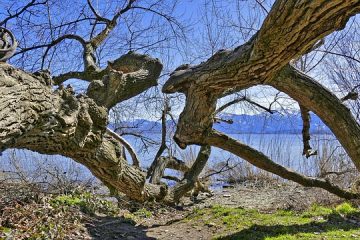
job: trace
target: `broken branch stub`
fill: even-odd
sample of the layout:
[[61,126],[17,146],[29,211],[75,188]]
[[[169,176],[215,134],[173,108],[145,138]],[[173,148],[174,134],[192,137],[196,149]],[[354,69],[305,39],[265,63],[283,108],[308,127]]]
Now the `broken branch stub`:
[[0,62],[5,62],[14,55],[15,52],[18,44],[15,38],[15,37],[10,30],[6,29],[7,28],[0,27]]
[[129,52],[112,62],[108,62],[107,68],[101,71],[102,76],[101,80],[94,79],[90,84],[87,91],[87,95],[95,101],[99,105],[104,106],[109,109],[118,103],[135,96],[141,93],[151,87],[157,85],[157,81],[160,75],[163,66],[159,60],[148,56],[132,52]]

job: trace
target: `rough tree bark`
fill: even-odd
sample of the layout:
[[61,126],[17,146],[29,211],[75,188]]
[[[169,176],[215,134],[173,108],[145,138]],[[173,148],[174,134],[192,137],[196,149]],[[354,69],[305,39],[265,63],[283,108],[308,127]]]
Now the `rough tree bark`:
[[353,116],[350,110],[344,105],[342,101],[327,89],[312,78],[306,75],[290,65],[287,65],[280,71],[278,73],[271,82],[270,85],[286,93],[291,97],[300,103],[308,109],[318,115],[332,131],[340,142],[351,158],[358,170],[360,170],[360,125]]
[[300,108],[301,116],[303,124],[302,132],[303,144],[303,155],[307,158],[308,158],[313,155],[315,155],[318,153],[317,152],[312,150],[310,143],[311,138],[310,133],[311,122],[311,118],[309,110],[305,107],[301,105],[299,106]]
[[229,94],[258,85],[270,85],[294,98],[301,106],[315,113],[328,125],[345,149],[358,169],[360,171],[360,127],[349,111],[335,95],[308,76],[295,69],[288,63],[312,50],[313,46],[331,32],[342,29],[345,25],[349,18],[360,11],[360,2],[352,0],[343,1],[339,0],[331,1],[322,0],[302,1],[296,1],[276,0],[261,28],[248,42],[232,50],[223,50],[218,52],[207,61],[199,65],[175,71],[163,87],[163,92],[168,93],[180,92],[186,94],[186,104],[179,120],[174,138],[180,147],[185,148],[188,144],[213,145],[229,151],[265,170],[307,186],[321,187],[344,198],[358,198],[358,194],[348,192],[339,188],[324,180],[309,178],[296,173],[277,164],[261,153],[239,142],[213,130],[212,128],[217,99]]
[[[175,20],[160,12],[134,5],[135,0],[128,0],[124,6],[116,11],[111,19],[101,16],[94,7],[91,1],[86,1],[96,20],[93,30],[88,40],[79,35],[68,33],[62,35],[55,39],[51,38],[51,42],[23,48],[14,55],[41,48],[45,49],[43,56],[41,69],[45,59],[51,49],[65,40],[77,41],[83,49],[82,57],[84,66],[84,70],[66,72],[54,77],[45,71],[32,74],[22,71],[4,63],[0,65],[0,84],[1,98],[0,111],[2,115],[0,121],[0,151],[10,148],[23,148],[47,154],[58,154],[69,157],[89,168],[92,173],[108,186],[113,193],[122,192],[132,199],[139,201],[166,199],[167,187],[158,180],[146,183],[145,173],[140,169],[139,159],[134,149],[122,138],[114,132],[107,128],[108,111],[116,104],[135,96],[151,87],[156,85],[162,68],[161,62],[148,56],[130,52],[111,62],[104,68],[100,68],[95,56],[96,51],[104,42],[115,28],[121,16],[132,9],[138,9],[147,10],[164,18],[168,21],[177,24]],[[6,29],[0,28],[0,61],[5,61],[16,51],[16,41],[11,32]],[[74,78],[90,82],[88,89],[84,95],[75,95],[70,85],[64,89],[61,83]],[[182,162],[171,158],[166,161],[166,167],[186,172],[190,169]],[[11,15],[0,23],[0,25],[20,15],[28,9],[39,4],[33,1],[21,9],[17,14]],[[129,165],[126,160],[125,148],[133,159],[133,166]],[[154,173],[156,179],[163,177],[163,169]],[[103,29],[96,34],[94,30],[98,22]],[[53,92],[53,84],[58,85],[58,89]],[[164,113],[164,122],[168,110],[166,106]],[[156,158],[159,158],[163,150],[162,148]],[[169,197],[166,201],[173,201]],[[165,143],[165,130],[163,142]],[[7,33],[10,37],[3,35]]]
[[[151,87],[156,85],[162,69],[162,65],[158,59],[130,52],[107,64],[106,68],[100,68],[95,56],[97,50],[104,42],[115,28],[119,19],[127,12],[133,9],[140,9],[149,11],[164,18],[168,21],[177,24],[176,20],[152,9],[153,5],[147,8],[136,5],[134,0],[128,0],[122,8],[118,8],[111,19],[101,16],[94,7],[91,1],[86,2],[96,20],[92,33],[88,35],[88,40],[81,36],[74,33],[66,33],[56,38],[51,37],[50,42],[28,47],[24,47],[14,55],[41,48],[45,50],[43,55],[41,68],[44,68],[44,61],[51,48],[67,40],[76,41],[83,48],[82,57],[84,67],[82,71],[74,71],[66,72],[54,77],[47,71],[28,73],[5,63],[0,63],[0,101],[0,152],[8,148],[28,149],[46,154],[58,154],[69,157],[84,165],[114,192],[122,192],[132,199],[139,201],[156,200],[173,201],[168,195],[167,187],[159,182],[164,173],[162,167],[155,169],[151,182],[146,184],[146,175],[140,168],[139,159],[134,149],[122,138],[114,132],[107,128],[108,111],[118,103],[135,96]],[[0,28],[0,61],[5,61],[15,52],[17,43],[11,32],[6,29]],[[70,86],[64,88],[61,83],[74,78],[90,82],[88,89],[84,95],[76,95]],[[192,170],[183,163],[173,158],[167,158],[164,167],[170,168],[184,172]],[[11,15],[0,23],[1,25],[19,16],[29,8],[42,4],[32,1],[14,15]],[[165,143],[166,131],[163,131],[163,146],[155,158],[161,160],[160,156],[166,147]],[[132,166],[127,163],[124,152],[126,148],[134,162]],[[166,117],[168,109],[166,104],[163,116],[163,128],[166,128]],[[97,33],[96,28],[101,26],[102,30]],[[58,86],[57,90],[53,90],[53,84]]]
[[[15,68],[5,63],[0,64],[0,111],[1,115],[0,124],[0,136],[1,150],[8,148],[23,148],[46,154],[60,154],[71,158],[89,168],[91,172],[110,188],[126,194],[131,198],[140,201],[152,199],[163,198],[163,187],[145,183],[145,174],[136,167],[130,166],[122,156],[122,142],[112,136],[107,130],[108,109],[112,106],[111,102],[116,101],[120,98],[126,98],[128,93],[131,97],[135,93],[141,93],[145,87],[154,86],[163,66],[158,60],[133,53],[129,53],[121,59],[133,59],[132,63],[134,72],[128,73],[121,72],[118,68],[112,78],[105,74],[102,80],[95,81],[101,93],[97,94],[96,89],[91,82],[87,95],[75,95],[70,87],[66,88],[60,87],[56,90],[52,91],[51,78],[46,72],[31,74]],[[142,61],[142,64],[133,64],[137,61]],[[107,85],[114,86],[108,90]],[[105,99],[98,96],[109,96]],[[97,96],[93,98],[89,96]]]
[[[167,93],[181,92],[186,95],[186,105],[180,116],[175,137],[176,142],[183,148],[190,144],[198,144],[203,146],[195,163],[176,188],[170,190],[164,185],[146,183],[146,176],[138,167],[129,165],[124,157],[121,141],[106,129],[109,109],[117,103],[134,96],[154,85],[163,67],[159,61],[144,55],[129,53],[110,63],[103,70],[98,67],[94,55],[95,51],[103,42],[114,28],[119,17],[131,8],[135,1],[130,0],[127,5],[116,13],[112,19],[107,19],[100,16],[92,9],[97,20],[105,25],[104,29],[87,42],[77,35],[67,34],[43,46],[49,49],[65,39],[73,40],[79,42],[83,48],[84,71],[78,72],[68,72],[53,78],[46,72],[28,73],[4,63],[0,64],[0,151],[10,148],[23,148],[47,154],[60,154],[71,158],[89,168],[93,174],[106,184],[109,188],[121,192],[138,201],[176,199],[193,184],[207,160],[211,145],[228,150],[259,167],[307,186],[321,187],[342,197],[349,198],[358,198],[358,194],[345,191],[322,179],[308,178],[278,165],[259,152],[212,129],[216,108],[217,99],[231,93],[262,84],[270,85],[291,96],[307,109],[319,115],[335,134],[360,171],[360,127],[348,110],[336,96],[312,79],[292,67],[289,62],[310,51],[316,43],[330,33],[344,27],[349,18],[360,11],[360,2],[356,0],[277,0],[258,33],[247,43],[233,50],[226,50],[218,52],[207,61],[195,67],[181,68],[174,72],[162,90]],[[85,95],[75,95],[70,86],[66,88],[61,86],[54,92],[52,83],[59,84],[71,78],[77,78],[91,82]],[[335,121],[331,115],[338,116]]]
[[199,177],[207,162],[210,156],[211,150],[211,146],[209,145],[204,145],[203,147],[202,145],[195,161],[191,167],[187,172],[185,172],[183,180],[178,183],[175,187],[171,189],[170,194],[170,198],[174,200],[175,202],[179,202],[180,198],[193,189],[196,184],[198,185],[195,191],[199,191],[199,189],[203,191],[205,190],[201,189],[202,185],[203,184],[199,181]]

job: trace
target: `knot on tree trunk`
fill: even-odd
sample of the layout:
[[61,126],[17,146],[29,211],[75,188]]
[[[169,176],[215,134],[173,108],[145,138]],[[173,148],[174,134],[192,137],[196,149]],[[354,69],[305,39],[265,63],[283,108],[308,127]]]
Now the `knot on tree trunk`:
[[162,65],[159,60],[150,57],[146,55],[139,54],[132,52],[130,52],[113,61],[108,63],[108,67],[101,72],[103,72],[103,76],[101,80],[95,80],[90,83],[86,94],[93,99],[99,105],[107,107],[109,109],[120,102],[128,99],[137,95],[151,87],[157,85],[157,80],[160,75],[162,69]]
[[52,86],[52,79],[51,74],[49,70],[40,70],[42,71],[38,71],[34,73],[33,72],[34,77],[38,79],[41,83],[48,86]]
[[0,62],[5,62],[14,55],[15,52],[18,44],[12,32],[5,28],[1,27],[0,28]]
[[102,142],[101,136],[106,131],[107,121],[107,109],[96,104],[93,99],[86,97],[88,96],[80,95],[76,96],[71,86],[65,88],[61,87],[56,91],[61,98],[59,110],[55,116],[55,118],[59,121],[61,129],[67,131],[71,135],[73,135],[73,142],[80,147],[84,147],[85,143],[89,143],[96,144]]
[[209,93],[207,88],[198,88],[198,86],[194,86],[189,88],[187,94],[186,93],[187,99],[186,104],[184,109],[180,116],[174,138],[179,147],[184,149],[187,145],[192,144],[198,144],[202,145],[206,137],[211,130],[213,125],[215,112],[216,111],[217,93]]

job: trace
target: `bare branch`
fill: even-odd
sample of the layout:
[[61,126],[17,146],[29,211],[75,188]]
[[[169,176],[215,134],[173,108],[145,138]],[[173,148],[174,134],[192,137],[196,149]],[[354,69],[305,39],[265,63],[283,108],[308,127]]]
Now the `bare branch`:
[[341,101],[344,102],[348,100],[354,100],[354,101],[358,99],[358,93],[354,91],[349,92],[346,96],[345,96],[341,98]]
[[291,180],[300,184],[307,187],[317,187],[322,188],[340,197],[347,199],[353,199],[360,198],[360,194],[347,191],[342,189],[326,180],[312,177],[308,177],[284,167],[274,162],[262,153],[244,144],[239,141],[233,139],[228,136],[217,131],[213,130],[205,140],[209,144],[213,146],[221,148],[230,152],[238,156],[259,168],[277,175],[281,177],[286,179]]
[[53,77],[53,81],[55,85],[59,85],[66,81],[66,80],[71,79],[78,79],[82,80],[89,81],[94,78],[87,76],[89,75],[85,73],[87,72],[81,72],[78,71],[74,72],[69,72]]
[[91,0],[87,0],[87,2],[91,10],[95,16],[97,21],[99,21],[109,23],[110,21],[110,20],[99,15],[93,6],[91,2]]
[[265,12],[266,13],[268,14],[269,12],[263,4],[264,3],[259,0],[255,0],[256,2]]
[[315,51],[324,53],[338,56],[343,57],[349,59],[358,63],[360,63],[360,60],[354,57],[344,54],[331,51],[327,50],[322,50],[319,49],[315,50]]
[[26,48],[23,48],[15,54],[15,56],[21,54],[25,53],[25,52],[41,48],[47,48],[52,47],[67,39],[79,41],[77,42],[81,43],[81,45],[85,47],[86,45],[86,41],[81,37],[77,35],[73,34],[66,34],[56,39],[49,43],[45,44],[38,45]]
[[[292,60],[308,52],[320,40],[332,32],[340,29],[344,27],[349,18],[360,11],[360,4],[357,2],[345,2],[340,0],[332,1],[331,4],[326,0],[319,0],[306,2],[277,0],[265,20],[260,30],[246,43],[232,50],[226,50],[220,51],[215,54],[205,62],[185,70],[176,71],[164,85],[163,90],[164,93],[187,92],[192,85],[196,82],[197,88],[203,87],[220,96],[234,89],[238,91],[245,88],[259,84],[265,84],[272,80],[272,76]],[[309,22],[307,18],[299,18],[294,16],[308,16],[314,20]]]
[[165,175],[161,178],[165,179],[170,180],[177,182],[178,182],[182,181],[178,178],[174,176],[166,175]]
[[[167,148],[166,141],[166,136],[167,132],[166,125],[167,115],[170,109],[168,105],[169,104],[167,98],[165,98],[164,101],[164,106],[162,111],[161,122],[161,127],[162,125],[161,132],[161,143],[159,148],[150,167],[147,172],[147,178],[150,178],[150,182],[153,183],[158,184],[160,180],[160,178],[158,177],[154,177],[154,175],[160,175],[158,174],[153,174],[157,167],[161,166],[163,164],[159,164],[158,161],[160,161],[159,158],[168,147]],[[164,170],[160,170],[161,172]]]
[[14,55],[15,52],[18,45],[14,35],[13,36],[12,32],[5,28],[1,27],[0,28],[0,62],[5,62]]
[[227,108],[235,104],[240,102],[245,101],[246,97],[244,96],[239,98],[238,98],[231,101],[221,106],[216,110],[215,114],[217,114],[221,112]]
[[130,10],[132,8],[132,4],[136,1],[134,0],[129,0],[129,1],[125,8],[122,9],[118,11],[110,21],[106,21],[106,27],[98,34],[90,40],[90,42],[93,48],[95,49],[100,46],[103,42],[108,36],[115,27],[117,23],[118,18],[123,14]]
[[189,171],[189,167],[182,161],[173,156],[165,157],[160,156],[154,160],[151,166],[152,170],[148,171],[148,176],[147,178],[151,177],[150,179],[150,183],[155,184],[159,184],[161,179],[163,177],[165,169],[167,168],[179,171],[185,174],[185,173]]
[[208,174],[201,178],[202,179],[206,179],[211,177],[212,176],[220,174],[225,172],[230,171],[240,165],[240,163],[235,164],[232,166],[230,166],[230,158],[228,158],[225,164],[218,170],[211,169]]
[[271,110],[271,109],[261,105],[262,104],[259,104],[254,101],[253,101],[245,96],[242,96],[242,97],[235,99],[227,103],[220,107],[216,110],[215,114],[217,114],[221,112],[227,108],[235,104],[240,102],[245,101],[257,107],[266,111],[271,114],[275,113]]
[[317,151],[313,151],[310,145],[310,138],[311,140],[310,133],[310,114],[309,110],[305,107],[301,105],[300,104],[301,118],[302,116],[303,126],[302,132],[303,142],[303,155],[307,157],[305,158],[309,158],[310,156],[317,155]]
[[170,194],[173,198],[175,202],[178,202],[181,197],[189,191],[194,188],[195,185],[198,180],[200,174],[204,168],[210,156],[211,152],[211,146],[207,145],[205,145],[200,148],[199,152],[195,161],[189,170],[185,173],[184,178],[181,182],[180,182],[172,189]]
[[275,112],[273,111],[269,108],[263,106],[247,98],[245,98],[245,102],[246,101],[251,104],[257,107],[266,111],[271,114],[272,114]]
[[111,136],[113,137],[123,145],[127,150],[132,158],[133,162],[133,165],[137,167],[140,167],[140,163],[139,158],[136,153],[134,149],[132,147],[125,139],[121,137],[110,129],[108,127],[107,129],[107,133]]
[[5,25],[6,25],[8,21],[14,18],[16,18],[18,17],[30,8],[34,6],[41,5],[43,5],[47,3],[47,0],[42,1],[44,2],[38,2],[37,4],[36,0],[33,0],[27,4],[19,10],[14,13],[15,14],[10,14],[10,15],[0,22],[0,26]]
[[[272,86],[281,91],[286,93],[300,104],[320,117],[325,124],[330,128],[351,158],[358,169],[360,169],[360,148],[357,146],[360,141],[360,126],[346,106],[342,103],[340,99],[326,88],[320,84],[314,79],[290,65],[288,65],[281,70],[271,83]],[[335,118],[332,116],[338,116]]]

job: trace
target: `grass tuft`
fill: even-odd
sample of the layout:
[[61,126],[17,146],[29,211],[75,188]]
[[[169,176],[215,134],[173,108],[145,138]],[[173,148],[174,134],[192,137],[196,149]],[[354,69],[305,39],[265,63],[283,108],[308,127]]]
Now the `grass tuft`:
[[360,239],[360,222],[350,221],[343,217],[353,218],[359,214],[359,210],[348,203],[344,203],[334,208],[330,208],[317,205],[313,205],[306,212],[297,212],[285,210],[281,210],[270,213],[262,213],[257,210],[252,209],[234,208],[216,205],[209,208],[197,210],[185,220],[197,225],[204,224],[223,228],[222,232],[230,233],[231,234],[217,236],[215,239],[227,240],[228,239],[270,240],[315,239]]

